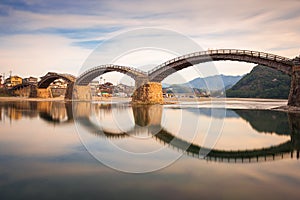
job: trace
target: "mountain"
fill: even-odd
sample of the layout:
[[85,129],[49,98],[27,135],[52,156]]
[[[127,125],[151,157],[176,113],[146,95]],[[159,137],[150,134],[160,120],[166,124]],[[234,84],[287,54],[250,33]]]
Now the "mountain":
[[162,88],[167,88],[171,86],[171,84],[163,83],[162,84]]
[[258,65],[253,68],[251,72],[247,74],[240,80],[231,88],[226,91],[226,96],[229,97],[255,98],[270,98],[283,99],[287,99],[289,94],[290,84],[291,79],[289,75],[284,74],[281,72],[271,68],[259,65]]
[[275,133],[279,135],[289,135],[290,133],[288,118],[287,114],[284,112],[279,112],[267,110],[250,110],[236,109],[238,110],[234,110],[238,115],[249,123],[256,131],[266,133]]
[[[196,88],[202,89],[206,89],[208,88],[213,91],[222,89],[224,85],[225,89],[226,89],[230,88],[238,82],[242,77],[243,76],[236,76],[218,75],[214,75],[216,76],[211,76],[204,78],[197,78],[193,80],[186,84],[186,86],[191,85],[191,87]],[[222,82],[223,80],[223,84]]]
[[[238,82],[243,76],[236,76],[218,75],[214,75],[216,76],[211,76],[204,78],[197,78],[190,81],[188,83],[172,85],[170,84],[163,84],[163,88],[174,87],[174,86],[178,88],[178,87],[187,88],[195,88],[203,90],[207,90],[209,88],[210,91],[214,91],[223,89],[224,86],[226,90],[227,89],[230,88]],[[222,82],[223,80],[223,84]]]

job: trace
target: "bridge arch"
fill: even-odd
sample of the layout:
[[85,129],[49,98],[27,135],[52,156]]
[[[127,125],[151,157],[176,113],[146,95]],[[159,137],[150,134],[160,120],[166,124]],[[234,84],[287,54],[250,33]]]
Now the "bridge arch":
[[52,72],[48,72],[45,76],[41,77],[41,79],[38,83],[38,88],[43,89],[44,89],[48,88],[51,83],[58,79],[62,79],[66,81],[69,84],[73,82],[75,82],[76,78],[75,76],[68,74],[60,74]]
[[65,97],[67,100],[71,94],[67,94],[72,90],[73,85],[76,80],[76,77],[72,75],[68,74],[61,74],[53,72],[49,72],[44,76],[40,78],[42,79],[38,82],[37,87],[37,92],[36,96],[42,98],[47,98],[52,97],[52,94],[48,88],[51,83],[58,79],[62,79],[66,81],[67,83],[67,85]]
[[162,64],[156,67],[148,72],[149,80],[155,82],[160,82],[170,75],[177,71],[184,69],[197,64],[214,61],[236,61],[245,62],[263,65],[283,72],[287,74],[292,75],[294,65],[293,60],[288,58],[272,54],[262,52],[245,50],[227,49],[220,49],[216,50],[212,50],[197,52],[177,57]]
[[78,77],[76,81],[76,85],[87,86],[92,80],[101,75],[110,72],[119,72],[127,75],[132,78],[136,81],[140,78],[142,77],[146,78],[147,77],[147,73],[141,70],[135,68],[124,66],[109,64],[107,65],[101,65],[90,69],[84,72]]

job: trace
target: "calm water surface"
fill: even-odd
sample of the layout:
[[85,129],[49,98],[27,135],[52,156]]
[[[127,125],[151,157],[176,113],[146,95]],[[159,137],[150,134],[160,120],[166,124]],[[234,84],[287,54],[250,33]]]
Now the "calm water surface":
[[[200,108],[194,104],[155,106],[138,106],[132,107],[128,104],[78,103],[74,105],[62,102],[22,102],[0,102],[0,199],[153,199],[157,198],[178,199],[198,199],[202,198],[219,199],[251,199],[255,198],[290,199],[300,199],[300,162],[299,158],[300,140],[300,115],[274,111]],[[136,154],[162,151],[159,156],[146,157],[141,160],[125,156],[120,150]],[[171,165],[158,167],[160,170],[148,173],[134,174],[117,171],[118,166],[121,171],[140,170],[150,171],[162,163]],[[200,152],[212,145],[213,149],[202,159]],[[103,164],[93,157],[99,156],[104,159]],[[179,159],[173,163],[169,161],[181,155]],[[105,165],[111,165],[114,169]]]

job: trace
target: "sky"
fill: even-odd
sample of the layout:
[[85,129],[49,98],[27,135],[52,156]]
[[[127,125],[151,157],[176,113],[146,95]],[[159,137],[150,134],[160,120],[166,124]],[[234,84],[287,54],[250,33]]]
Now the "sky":
[[[92,52],[105,41],[121,33],[135,29],[150,27],[175,31],[190,38],[198,44],[203,50],[225,48],[254,50],[271,53],[292,58],[300,54],[300,1],[296,0],[253,0],[249,1],[231,0],[211,0],[207,1],[199,0],[184,1],[166,0],[154,1],[137,0],[117,1],[87,0],[83,1],[65,0],[53,0],[49,1],[41,0],[1,0],[0,5],[0,73],[7,76],[11,70],[13,75],[19,75],[23,77],[34,76],[41,77],[49,71],[78,75],[81,67]],[[241,75],[249,72],[254,65],[250,64],[230,62],[213,62],[219,74]],[[140,59],[140,63],[134,63],[139,67],[149,64],[154,66],[174,57],[177,55],[147,51],[136,54],[141,58],[150,54],[161,56],[150,64],[148,60]],[[199,75],[185,69],[185,79],[192,79]],[[119,61],[123,59],[124,65],[131,63],[120,57]],[[127,55],[131,60],[134,55]],[[113,79],[115,75],[106,76]]]

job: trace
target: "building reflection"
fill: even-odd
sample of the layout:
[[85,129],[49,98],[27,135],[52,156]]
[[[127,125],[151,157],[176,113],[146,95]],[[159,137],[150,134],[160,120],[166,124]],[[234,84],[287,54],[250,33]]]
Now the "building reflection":
[[51,123],[59,123],[72,122],[73,120],[72,108],[72,104],[68,103],[58,102],[39,102],[37,105],[37,109],[39,113],[39,116],[44,120]]
[[5,117],[6,118],[10,121],[19,120],[23,118],[35,118],[39,117],[44,120],[51,123],[58,123],[66,121],[72,121],[73,119],[72,109],[72,105],[67,103],[61,102],[43,102],[25,101],[20,102],[5,102],[0,103],[0,109],[3,114],[1,114],[1,121],[5,121]]
[[1,116],[0,120],[2,121],[6,119],[4,118],[8,118],[10,121],[15,120],[19,120],[23,118],[36,118],[38,115],[37,106],[37,102],[33,102],[26,101],[22,102],[1,102],[0,105]]

